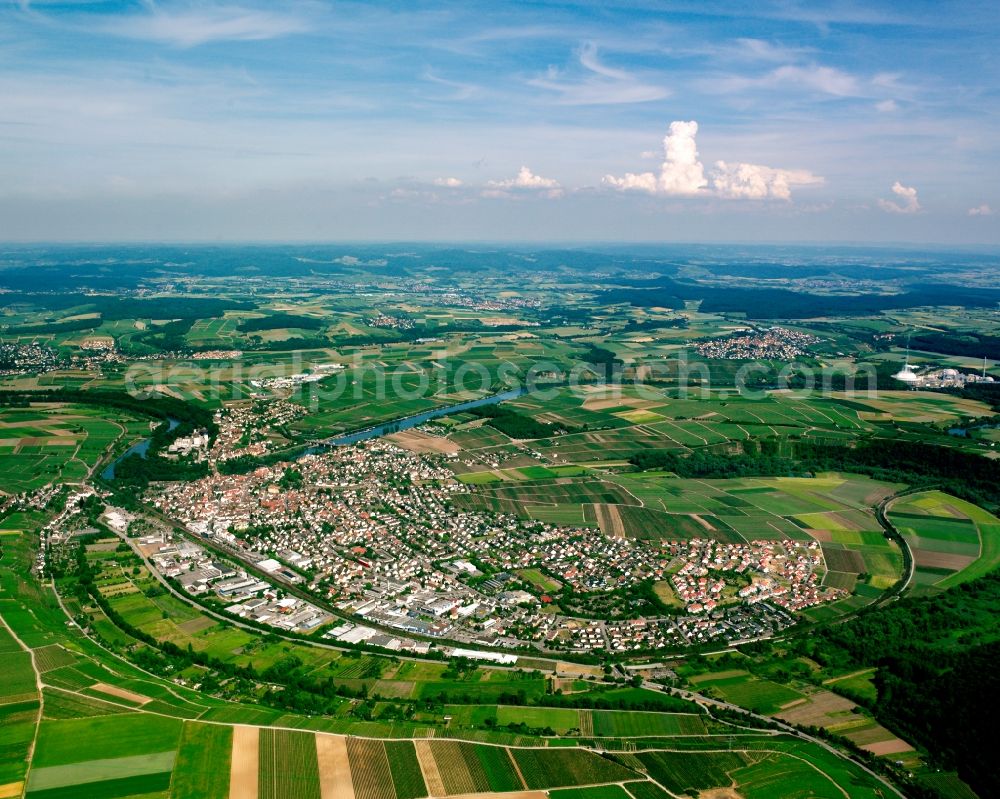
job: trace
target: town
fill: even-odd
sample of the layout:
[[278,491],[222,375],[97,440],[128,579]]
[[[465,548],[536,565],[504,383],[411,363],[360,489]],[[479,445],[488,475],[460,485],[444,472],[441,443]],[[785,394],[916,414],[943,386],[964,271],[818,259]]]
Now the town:
[[707,358],[733,360],[762,360],[791,361],[808,353],[809,347],[821,341],[816,335],[775,326],[764,329],[756,329],[740,331],[733,336],[705,341],[695,345],[696,352],[701,356]]
[[[494,647],[531,647],[545,651],[631,650],[714,641],[733,641],[769,635],[795,622],[794,612],[842,597],[844,592],[820,585],[825,566],[818,543],[757,541],[741,545],[710,541],[656,542],[611,538],[592,528],[568,528],[512,516],[460,510],[453,499],[469,489],[454,479],[445,458],[415,454],[379,440],[304,456],[294,463],[262,467],[247,475],[214,474],[190,484],[167,484],[151,490],[151,500],[162,513],[183,523],[189,532],[241,562],[286,584],[299,585],[340,616],[363,622],[360,629],[340,625],[335,632],[351,641],[392,633],[394,638],[372,642],[387,648],[413,646],[413,640],[440,640]],[[638,616],[631,609],[642,585],[670,584],[675,600],[663,613]],[[226,577],[199,565],[190,572],[212,577],[194,584],[200,591],[219,590],[216,580],[229,589],[267,596],[267,590],[244,575]],[[613,597],[612,605],[595,618],[580,615],[581,596]],[[275,608],[265,603],[248,608],[273,618]],[[190,562],[200,564],[207,556],[189,549]],[[573,612],[568,614],[559,602],[574,597]],[[152,561],[167,577],[168,568]]]

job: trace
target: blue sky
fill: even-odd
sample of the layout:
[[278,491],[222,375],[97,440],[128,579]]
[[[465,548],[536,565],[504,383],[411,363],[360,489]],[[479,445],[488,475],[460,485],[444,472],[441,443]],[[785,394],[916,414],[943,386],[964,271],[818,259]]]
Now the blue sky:
[[0,5],[0,239],[65,240],[389,239],[755,241],[868,241],[1000,244],[1000,4],[993,1],[880,3],[754,2],[350,2],[110,2],[22,0]]

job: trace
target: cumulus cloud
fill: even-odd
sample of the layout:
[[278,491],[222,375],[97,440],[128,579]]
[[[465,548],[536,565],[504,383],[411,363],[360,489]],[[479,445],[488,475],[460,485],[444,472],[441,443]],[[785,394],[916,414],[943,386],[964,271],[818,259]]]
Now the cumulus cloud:
[[487,185],[489,188],[484,192],[484,196],[509,196],[514,192],[538,192],[549,198],[556,198],[562,196],[563,190],[558,181],[535,174],[528,166],[522,166],[515,177],[499,181],[488,181]]
[[463,183],[460,179],[452,177],[440,177],[433,180],[434,185],[442,187],[453,188],[461,187]]
[[971,208],[967,211],[969,216],[991,216],[995,213],[989,205],[984,203],[976,207]]
[[680,196],[705,196],[709,194],[728,199],[773,199],[790,200],[792,186],[815,186],[823,184],[824,179],[806,170],[790,170],[740,162],[717,161],[711,177],[711,189],[698,153],[696,139],[698,128],[697,122],[675,121],[671,123],[668,133],[664,140],[664,160],[658,173],[627,173],[620,178],[609,174],[603,178],[604,183],[622,191],[635,190],[654,194]]
[[707,186],[703,165],[699,160],[696,142],[698,124],[694,121],[675,121],[670,124],[668,132],[663,141],[664,159],[658,175],[651,172],[639,173],[627,173],[622,177],[606,175],[602,181],[620,190],[637,190],[655,194],[678,195],[697,195]]
[[912,214],[919,212],[921,208],[918,198],[916,188],[904,186],[899,181],[895,181],[891,188],[893,193],[900,198],[900,202],[887,200],[880,198],[877,203],[881,209],[889,213]]
[[790,200],[792,186],[817,186],[824,184],[824,179],[806,170],[795,170],[779,169],[766,166],[746,163],[728,163],[724,161],[717,161],[712,176],[712,184],[715,191],[721,197],[737,199],[772,199]]
[[215,41],[255,41],[271,39],[306,30],[307,26],[303,19],[290,14],[228,6],[174,10],[164,10],[153,6],[150,13],[129,15],[110,24],[106,29],[111,34],[185,48],[193,47]]

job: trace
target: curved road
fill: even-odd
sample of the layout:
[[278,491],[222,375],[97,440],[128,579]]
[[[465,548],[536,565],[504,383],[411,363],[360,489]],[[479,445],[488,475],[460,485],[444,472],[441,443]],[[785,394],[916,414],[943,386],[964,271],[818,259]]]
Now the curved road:
[[778,719],[760,715],[741,707],[722,701],[713,699],[697,693],[681,689],[668,689],[656,683],[644,681],[642,687],[649,690],[681,697],[705,707],[706,711],[711,707],[716,707],[745,714],[757,719],[777,726],[780,730],[810,743],[820,746],[840,758],[848,760],[856,765],[901,799],[905,799],[905,795],[884,777],[871,769],[866,765],[833,746],[823,739],[812,736],[797,728]]

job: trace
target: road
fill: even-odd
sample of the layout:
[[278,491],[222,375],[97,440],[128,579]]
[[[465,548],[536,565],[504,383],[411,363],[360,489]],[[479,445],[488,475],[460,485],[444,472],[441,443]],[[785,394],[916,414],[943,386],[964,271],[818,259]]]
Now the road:
[[695,692],[679,689],[668,689],[656,683],[644,681],[641,686],[648,690],[680,697],[697,703],[707,710],[711,707],[715,707],[738,712],[767,723],[775,725],[782,731],[808,742],[822,747],[838,757],[849,760],[875,779],[900,799],[905,799],[905,795],[883,777],[861,762],[849,756],[822,739],[810,735],[797,728],[778,719],[759,715],[739,706],[702,695]]
[[875,509],[876,519],[887,537],[896,542],[900,546],[903,558],[903,566],[904,574],[902,579],[884,593],[874,604],[878,605],[897,600],[907,590],[913,579],[915,568],[915,564],[911,549],[904,538],[892,522],[888,518],[887,514],[892,503],[905,496],[934,489],[935,485],[908,488],[882,500]]

